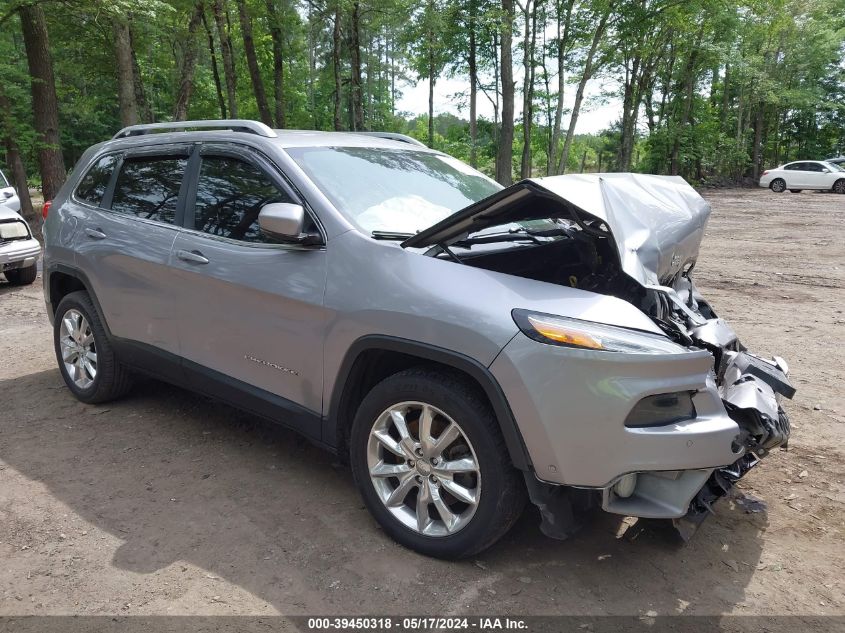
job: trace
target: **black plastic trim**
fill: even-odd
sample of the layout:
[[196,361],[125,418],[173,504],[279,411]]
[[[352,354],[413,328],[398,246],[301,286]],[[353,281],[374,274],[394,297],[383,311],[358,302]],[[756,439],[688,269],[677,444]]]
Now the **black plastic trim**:
[[344,394],[347,387],[352,388],[347,382],[357,359],[363,352],[375,350],[401,353],[452,367],[469,375],[481,386],[493,407],[514,466],[521,470],[533,470],[531,461],[512,412],[500,385],[485,366],[474,359],[455,351],[416,341],[385,335],[367,335],[356,340],[348,349],[335,380],[327,416],[323,420],[323,443],[340,449],[345,431],[342,424],[341,415]]
[[287,399],[161,349],[138,342],[120,338],[112,338],[112,344],[121,360],[133,369],[155,378],[227,403],[235,407],[286,427],[301,434],[311,440],[319,443],[321,431],[321,417],[319,413],[310,410]]

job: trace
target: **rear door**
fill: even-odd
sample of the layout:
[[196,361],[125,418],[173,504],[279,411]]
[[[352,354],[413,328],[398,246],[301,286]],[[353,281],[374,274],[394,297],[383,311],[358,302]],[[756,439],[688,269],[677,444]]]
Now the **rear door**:
[[[173,278],[170,267],[170,254],[184,211],[184,178],[191,149],[188,144],[155,147],[103,157],[83,179],[74,193],[74,202],[86,210],[76,235],[77,264],[88,277],[112,335],[128,342],[140,343],[143,349],[179,354],[178,335],[175,310]],[[105,173],[111,173],[108,183],[104,185]]]
[[306,247],[281,243],[263,234],[258,227],[257,216],[263,206],[272,202],[300,202],[277,169],[264,157],[245,147],[205,144],[191,177],[194,186],[186,206],[185,229],[176,239],[173,249],[178,289],[178,308],[181,344],[189,379],[194,378],[200,391],[225,387],[244,392],[241,404],[261,413],[260,400],[292,409],[283,422],[317,438],[321,431],[313,415],[322,413],[322,345],[327,316],[322,304],[326,278],[326,252],[324,246]]

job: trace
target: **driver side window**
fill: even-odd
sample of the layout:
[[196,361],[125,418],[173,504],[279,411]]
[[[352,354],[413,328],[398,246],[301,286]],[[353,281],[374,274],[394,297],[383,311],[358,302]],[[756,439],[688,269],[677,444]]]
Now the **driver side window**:
[[277,241],[261,232],[258,223],[258,214],[266,204],[282,202],[295,202],[289,196],[278,188],[263,171],[251,164],[235,158],[211,156],[203,156],[198,182],[194,215],[194,228],[209,234],[247,242],[272,243]]

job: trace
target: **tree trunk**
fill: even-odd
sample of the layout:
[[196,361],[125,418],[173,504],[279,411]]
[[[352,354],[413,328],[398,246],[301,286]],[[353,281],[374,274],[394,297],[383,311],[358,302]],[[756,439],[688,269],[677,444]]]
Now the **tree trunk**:
[[429,69],[429,84],[428,107],[428,147],[434,148],[434,92],[436,81],[434,65],[434,61],[433,42],[429,42]]
[[512,164],[513,154],[514,119],[514,99],[515,85],[513,77],[512,52],[512,35],[514,19],[514,0],[502,0],[503,20],[501,27],[501,61],[500,65],[502,92],[502,120],[496,159],[496,178],[502,185],[509,186],[513,181],[513,168]]
[[128,24],[119,18],[113,18],[112,23],[117,77],[118,99],[121,123],[124,127],[134,125],[139,122],[138,106],[136,100],[131,41]]
[[699,49],[704,30],[704,23],[700,27],[694,44],[689,54],[688,60],[683,72],[684,81],[683,106],[678,128],[675,134],[671,155],[671,164],[670,171],[671,175],[678,175],[680,172],[680,152],[681,138],[689,121],[689,117],[691,110],[695,86],[697,77],[695,73],[696,64],[698,59]]
[[334,112],[333,119],[334,129],[339,131],[343,129],[341,118],[341,102],[342,98],[341,65],[340,51],[341,47],[341,5],[339,0],[337,0],[334,19],[332,45],[332,51],[334,82]]
[[42,190],[45,201],[51,201],[58,192],[66,177],[66,172],[60,142],[58,115],[58,106],[49,40],[44,12],[40,4],[20,6],[19,10],[31,84],[34,124],[37,135],[38,159],[42,182]]
[[202,20],[204,9],[203,3],[198,3],[195,7],[194,12],[189,22],[184,48],[173,118],[177,121],[183,121],[187,119],[187,114],[191,96],[193,91],[193,81],[197,56],[197,37],[196,32]]
[[477,0],[469,0],[468,36],[469,40],[468,64],[470,87],[469,118],[470,144],[470,165],[477,168],[477,138],[478,134],[477,117],[477,90],[478,78],[477,69],[476,32],[477,10]]
[[257,55],[253,37],[252,22],[246,6],[245,0],[237,0],[238,12],[247,64],[261,121],[266,125],[272,127],[274,123],[271,115],[261,74],[257,59]]
[[130,49],[135,99],[137,106],[141,122],[148,123],[152,123],[154,119],[152,109],[146,98],[143,82],[134,44],[134,35],[130,24],[129,31]]
[[754,124],[754,132],[752,150],[752,177],[756,182],[759,178],[762,162],[762,141],[765,116],[765,103],[761,101],[757,104],[755,115]]
[[207,37],[213,78],[219,107],[222,119],[227,119],[227,109],[220,76],[213,33],[206,18],[205,11],[202,12],[202,21]]
[[565,173],[568,160],[573,140],[580,109],[583,99],[586,86],[594,71],[593,67],[595,55],[604,33],[609,15],[607,11],[602,17],[594,34],[588,54],[586,59],[584,69],[576,93],[575,101],[573,105],[563,149],[561,153],[558,169],[559,174]]
[[523,147],[520,172],[521,178],[530,178],[532,169],[532,157],[531,144],[533,116],[534,81],[535,77],[534,64],[534,49],[536,38],[537,0],[532,5],[530,0],[525,0],[525,20],[523,48],[524,52],[523,61],[524,77],[523,90]]
[[20,200],[21,214],[31,227],[36,228],[40,225],[40,218],[35,214],[29,192],[25,169],[16,140],[17,135],[11,119],[12,112],[11,103],[4,93],[2,84],[0,84],[0,134],[3,138],[3,145],[5,149],[7,166],[12,179],[12,183],[16,190]]
[[549,159],[547,169],[547,175],[551,175],[557,162],[557,154],[561,136],[562,116],[564,107],[565,85],[565,59],[568,46],[569,31],[574,4],[574,0],[566,0],[566,14],[561,25],[561,13],[564,5],[559,2],[557,12],[557,34],[558,44],[557,59],[558,81],[558,92],[555,110],[554,121],[549,150]]
[[[284,84],[284,54],[282,26],[282,18],[274,0],[265,0],[269,18],[270,33],[272,41],[274,78],[274,107],[276,124],[278,128],[284,128],[286,124],[285,119]],[[309,60],[309,85],[310,86],[310,72],[311,66]],[[309,87],[309,94],[312,93]]]
[[227,11],[225,0],[213,0],[213,12],[220,42],[221,50],[223,61],[229,115],[233,118],[237,118],[238,114],[236,88],[236,78],[234,64],[234,57],[232,43],[227,23]]
[[351,26],[351,31],[349,39],[351,70],[351,90],[352,126],[354,131],[361,131],[365,129],[364,120],[361,63],[360,34],[360,4],[357,0],[352,3]]

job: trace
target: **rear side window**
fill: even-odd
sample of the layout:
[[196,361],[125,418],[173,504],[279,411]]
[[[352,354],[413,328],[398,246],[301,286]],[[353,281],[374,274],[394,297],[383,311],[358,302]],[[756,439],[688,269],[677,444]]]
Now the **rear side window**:
[[277,187],[263,171],[251,164],[234,158],[207,156],[202,159],[198,183],[193,228],[214,235],[248,242],[271,243],[275,241],[261,232],[258,225],[258,215],[265,204],[294,201]]
[[175,215],[180,189],[188,158],[178,157],[161,157],[149,158],[127,158],[123,164],[115,186],[111,208],[114,212],[137,216],[137,217],[171,224],[175,223]]
[[74,195],[80,201],[85,202],[94,206],[100,206],[110,180],[114,166],[117,160],[117,156],[111,155],[100,158],[81,180]]

